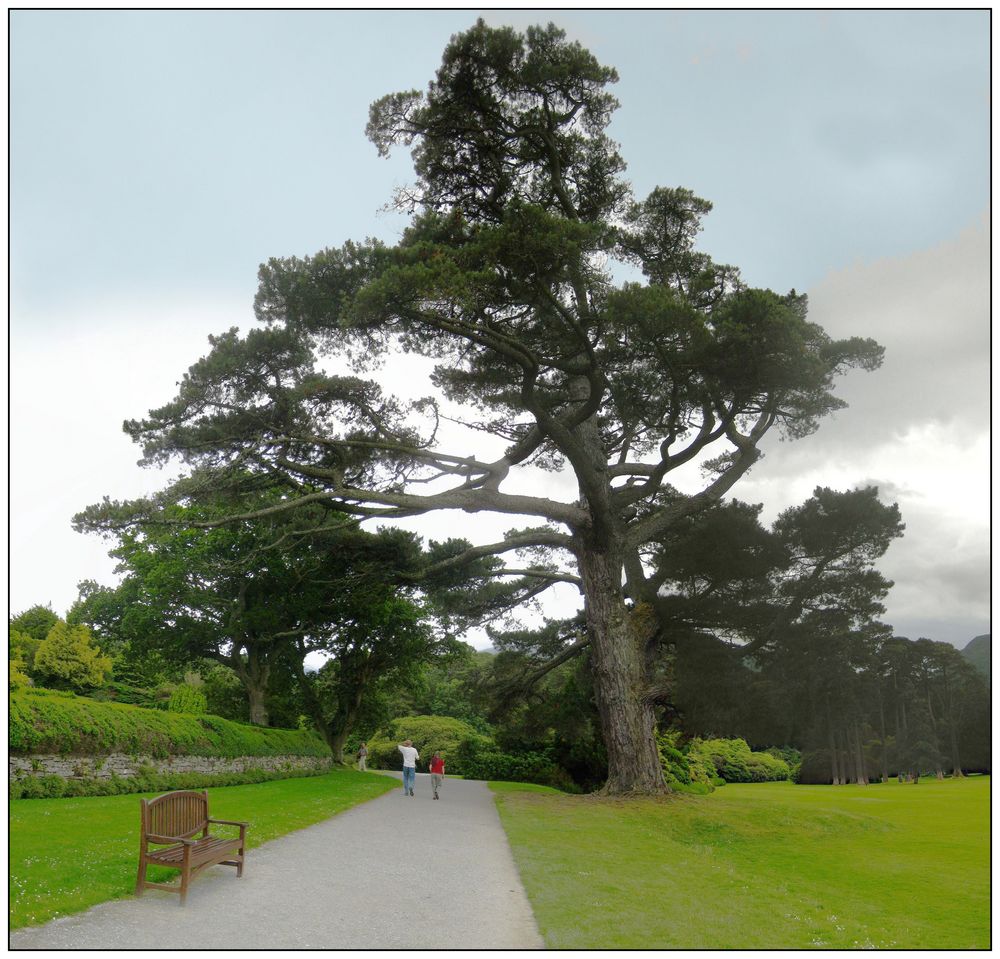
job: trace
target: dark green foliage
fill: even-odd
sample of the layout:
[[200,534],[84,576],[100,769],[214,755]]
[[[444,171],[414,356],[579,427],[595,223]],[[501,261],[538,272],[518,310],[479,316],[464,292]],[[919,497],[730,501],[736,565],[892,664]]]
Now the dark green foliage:
[[80,753],[86,755],[101,755],[117,752],[161,758],[172,755],[196,755],[229,757],[282,755],[327,756],[328,750],[316,733],[297,730],[267,729],[238,724],[213,716],[192,716],[147,709],[116,703],[101,703],[73,695],[41,690],[23,690],[10,694],[9,747],[13,753]]
[[323,775],[325,770],[297,769],[290,767],[282,770],[270,770],[251,768],[229,773],[158,773],[151,769],[145,770],[136,776],[124,777],[65,779],[59,776],[25,777],[11,781],[9,788],[9,799],[34,799],[116,795],[238,785],[312,776]]
[[555,763],[550,753],[527,751],[515,753],[504,752],[492,743],[474,740],[464,740],[457,749],[455,765],[466,779],[520,782],[551,786],[566,792],[580,792],[580,787],[575,784],[567,772]]
[[112,681],[99,688],[85,693],[86,697],[101,702],[114,702],[138,706],[149,709],[167,709],[167,701],[154,690],[132,686],[116,681]]
[[9,621],[10,629],[26,634],[37,642],[44,640],[54,625],[59,622],[59,618],[49,606],[36,605],[18,614],[12,616]]

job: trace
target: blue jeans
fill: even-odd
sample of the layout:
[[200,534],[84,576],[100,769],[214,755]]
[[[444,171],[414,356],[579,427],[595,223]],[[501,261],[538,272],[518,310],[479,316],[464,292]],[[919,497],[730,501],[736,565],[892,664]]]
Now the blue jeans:
[[408,791],[413,789],[415,780],[415,767],[407,767],[403,766],[403,785],[404,793],[408,793]]

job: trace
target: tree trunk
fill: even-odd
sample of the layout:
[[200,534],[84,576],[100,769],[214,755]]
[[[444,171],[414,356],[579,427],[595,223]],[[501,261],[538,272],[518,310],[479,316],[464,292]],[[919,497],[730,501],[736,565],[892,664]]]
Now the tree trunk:
[[879,712],[881,747],[881,783],[887,783],[889,778],[889,772],[888,751],[884,701],[881,686],[879,683],[878,690]]
[[859,725],[855,723],[853,728],[857,773],[857,781],[859,785],[868,785],[869,783]]
[[826,712],[828,736],[828,746],[831,768],[831,778],[833,786],[840,785],[842,781],[841,777],[833,723],[829,703],[829,699],[827,696],[826,705]]
[[246,640],[242,643],[247,652],[246,661],[242,657],[238,648],[234,649],[229,664],[244,686],[248,699],[249,723],[266,727],[270,721],[266,704],[266,698],[269,686],[270,666],[266,661],[266,656],[262,656],[255,642]]
[[646,681],[642,644],[621,595],[622,562],[614,551],[587,551],[581,553],[580,566],[586,600],[585,606],[591,650],[591,661],[595,693],[608,760],[608,778],[602,792],[610,795],[659,794],[669,791],[665,782],[654,735],[655,719],[652,704],[645,699]]
[[264,686],[245,683],[248,698],[249,712],[249,720],[251,724],[262,726],[268,726],[269,716],[265,701],[266,690]]
[[963,777],[964,775],[960,760],[958,744],[954,721],[949,727],[949,736],[952,771],[953,777]]

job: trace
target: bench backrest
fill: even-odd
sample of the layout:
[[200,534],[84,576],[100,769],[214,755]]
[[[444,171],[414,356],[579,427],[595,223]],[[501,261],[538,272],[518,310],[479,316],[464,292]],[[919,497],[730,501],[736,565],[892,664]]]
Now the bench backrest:
[[208,794],[204,791],[200,792],[184,790],[167,793],[151,800],[141,799],[141,825],[143,834],[188,838],[206,829],[208,816]]

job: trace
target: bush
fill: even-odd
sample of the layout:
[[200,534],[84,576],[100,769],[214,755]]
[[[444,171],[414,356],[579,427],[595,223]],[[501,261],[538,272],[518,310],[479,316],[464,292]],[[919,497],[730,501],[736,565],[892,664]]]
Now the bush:
[[681,746],[681,731],[671,728],[657,734],[657,745],[661,763],[667,783],[671,788],[678,791],[701,795],[712,792],[717,778],[715,767],[710,758],[704,754],[691,750],[691,743]]
[[207,702],[205,694],[193,686],[186,683],[178,686],[170,696],[168,707],[170,712],[198,715],[205,714],[207,710]]
[[71,694],[41,689],[25,689],[11,692],[9,698],[9,747],[13,753],[78,753],[86,755],[105,755],[115,752],[161,758],[172,755],[195,755],[227,757],[264,755],[329,756],[329,749],[316,732],[266,728],[241,724],[210,715],[195,716],[149,709],[118,703],[104,703]]
[[58,798],[100,796],[152,792],[163,792],[179,789],[191,789],[259,783],[267,781],[322,775],[326,770],[295,769],[269,770],[251,768],[239,772],[223,773],[160,773],[147,769],[132,777],[125,777],[65,779],[59,776],[28,777],[12,781],[9,787],[9,799]]
[[33,667],[36,674],[51,679],[56,685],[63,684],[76,689],[100,686],[111,671],[111,658],[102,655],[100,649],[95,645],[89,628],[84,625],[70,626],[60,620],[52,627],[47,636],[39,645],[35,654]]
[[521,782],[550,786],[566,792],[580,792],[579,788],[566,771],[556,764],[548,753],[533,751],[513,754],[502,751],[495,744],[467,740],[458,747],[458,764],[466,779]]
[[463,743],[488,744],[492,742],[466,722],[449,717],[429,716],[413,716],[393,720],[368,741],[368,767],[379,769],[401,769],[402,758],[396,746],[406,739],[410,739],[420,755],[420,765],[426,765],[434,751],[440,752],[448,772],[464,775],[465,771],[459,753],[459,748]]
[[787,781],[792,777],[789,765],[785,760],[767,753],[752,752],[744,739],[710,739],[692,741],[689,748],[689,755],[697,758],[704,764],[711,763],[717,776],[726,782],[745,782]]

